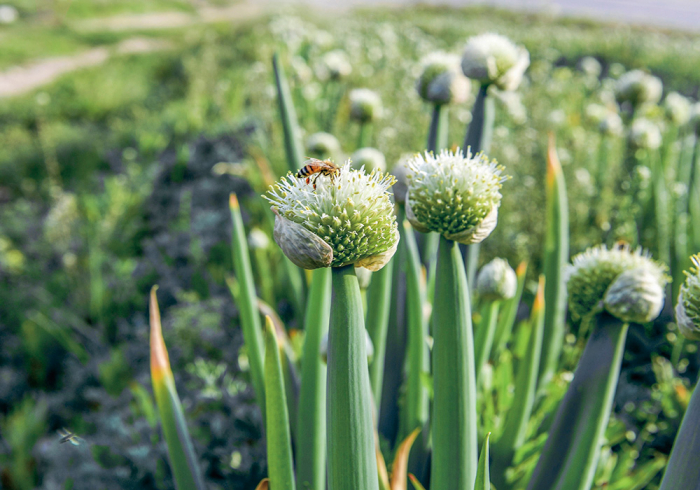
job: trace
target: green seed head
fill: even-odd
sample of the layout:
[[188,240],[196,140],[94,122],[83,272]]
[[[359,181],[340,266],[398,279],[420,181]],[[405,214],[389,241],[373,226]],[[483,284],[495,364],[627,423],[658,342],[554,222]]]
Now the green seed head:
[[498,210],[501,199],[500,189],[506,178],[502,175],[503,167],[499,166],[482,153],[473,156],[468,149],[466,156],[459,149],[454,153],[443,149],[437,156],[431,153],[418,154],[408,161],[408,189],[406,201],[406,214],[412,225],[419,231],[426,232],[431,231],[439,233],[452,240],[467,244],[480,242],[488,236],[496,226]]
[[353,153],[351,160],[353,168],[358,169],[363,167],[369,172],[375,171],[384,172],[386,171],[386,160],[384,154],[380,151],[374,148],[367,147],[365,148],[360,148]]
[[348,162],[341,166],[336,177],[312,175],[311,179],[319,179],[308,184],[304,178],[298,179],[290,174],[270,188],[265,198],[272,204],[272,208],[276,213],[275,240],[292,262],[306,269],[322,267],[338,267],[353,264],[375,271],[381,269],[395,252],[399,237],[392,204],[388,190],[396,182],[392,176],[377,172],[366,174],[364,170],[353,170]]
[[509,299],[515,296],[517,288],[517,276],[506,260],[500,258],[496,258],[484,266],[477,277],[476,289],[480,296],[486,300],[491,301],[497,301]]
[[643,104],[650,103],[655,104],[660,100],[663,89],[663,85],[660,79],[641,70],[632,70],[622,75],[617,81],[615,87],[615,94],[617,101],[621,104],[626,102],[636,108]]
[[460,68],[460,60],[458,56],[441,52],[433,52],[421,61],[422,71],[416,83],[416,89],[421,97],[426,101],[436,104],[463,103],[467,100],[470,89],[469,79],[464,76]]
[[633,251],[625,244],[609,249],[604,245],[591,248],[573,258],[573,265],[569,267],[567,288],[569,292],[569,305],[574,318],[581,318],[599,310],[600,305],[610,287],[623,272],[642,268],[652,276],[662,288],[667,284],[666,267],[651,259],[648,254],[640,248]]
[[350,103],[350,117],[355,120],[362,123],[372,122],[381,116],[382,108],[381,99],[377,93],[369,89],[362,88],[352,90],[349,95]]
[[324,160],[325,159],[336,157],[340,152],[340,144],[337,138],[332,134],[324,132],[318,132],[309,136],[306,142],[306,151],[308,156]]
[[623,271],[612,283],[605,294],[604,301],[606,310],[614,316],[627,323],[647,323],[657,318],[664,304],[664,288],[655,274],[644,267]]
[[529,53],[524,47],[517,46],[506,37],[492,33],[487,33],[469,38],[462,57],[462,71],[469,78],[477,80],[482,84],[495,84],[499,89],[508,91],[517,89],[530,62]]
[[686,279],[680,289],[676,311],[677,324],[682,334],[687,338],[693,340],[700,340],[700,254],[695,254],[691,259],[693,263],[689,271],[685,271]]

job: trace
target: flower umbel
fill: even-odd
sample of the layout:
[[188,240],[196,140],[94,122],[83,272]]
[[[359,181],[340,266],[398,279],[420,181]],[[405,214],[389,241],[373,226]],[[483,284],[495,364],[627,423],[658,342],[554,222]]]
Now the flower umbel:
[[507,178],[502,175],[503,167],[498,165],[482,153],[473,156],[468,149],[466,156],[458,149],[454,153],[443,149],[437,156],[431,153],[418,154],[408,161],[408,191],[406,201],[407,206],[406,211],[408,219],[417,230],[423,232],[432,231],[442,234],[448,239],[464,243],[478,243],[487,237],[496,226],[498,209],[501,199],[500,187]]
[[686,338],[694,340],[700,340],[700,254],[697,254],[690,258],[694,264],[689,271],[685,271],[686,279],[680,289],[676,311],[677,323],[680,331]]
[[529,52],[523,47],[517,46],[505,36],[493,33],[487,33],[469,38],[462,57],[462,71],[469,78],[477,80],[484,85],[492,83],[502,90],[515,90],[519,86],[525,71],[530,63]]
[[466,101],[469,94],[470,84],[469,79],[464,76],[460,68],[460,61],[459,56],[435,51],[422,60],[422,72],[416,83],[416,88],[419,94],[424,100],[437,104],[461,103]]
[[[275,239],[287,256],[296,264],[308,269],[331,266],[336,267],[353,264],[372,270],[380,270],[395,252],[399,236],[388,189],[395,183],[394,177],[380,172],[365,173],[364,169],[353,170],[348,162],[340,167],[340,172],[332,179],[325,175],[318,178],[315,189],[303,179],[298,179],[289,174],[271,187],[265,197],[272,205],[272,209],[277,212]],[[330,255],[319,254],[315,251],[307,252],[311,242],[330,251]]]
[[[609,249],[604,245],[593,247],[574,257],[568,272],[569,305],[574,317],[584,317],[596,310],[604,299],[609,288],[625,272],[637,269],[639,273],[645,275],[645,282],[655,280],[662,289],[667,282],[666,267],[650,258],[649,254],[640,248],[633,251],[627,244],[621,244]],[[620,304],[624,301],[615,295],[624,289],[640,292],[640,288],[623,281],[612,292],[607,301],[611,304]],[[613,307],[611,313],[615,315],[615,307]],[[645,287],[641,289],[650,289]]]

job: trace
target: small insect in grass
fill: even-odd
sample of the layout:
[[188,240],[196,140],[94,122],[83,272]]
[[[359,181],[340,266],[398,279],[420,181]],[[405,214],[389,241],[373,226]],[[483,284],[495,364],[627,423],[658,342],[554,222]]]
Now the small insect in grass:
[[335,177],[340,173],[340,168],[331,161],[329,160],[320,160],[315,158],[307,157],[308,159],[305,163],[306,165],[299,170],[296,175],[297,178],[306,178],[306,183],[309,184],[312,176],[316,175],[313,181],[313,188],[316,189],[316,182],[320,176],[324,175],[329,177],[333,183]]
[[65,428],[62,429],[57,432],[61,437],[60,443],[62,444],[68,442],[75,446],[80,445],[84,440]]

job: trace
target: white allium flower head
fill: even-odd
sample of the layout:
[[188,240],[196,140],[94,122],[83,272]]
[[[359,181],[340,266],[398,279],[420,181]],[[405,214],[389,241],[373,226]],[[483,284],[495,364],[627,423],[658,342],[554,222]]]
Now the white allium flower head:
[[11,24],[15,22],[19,17],[19,12],[14,6],[10,5],[0,5],[0,24]]
[[574,317],[584,317],[598,310],[605,296],[606,292],[613,282],[625,271],[642,269],[653,276],[662,289],[667,284],[666,267],[653,260],[647,252],[640,248],[633,250],[626,244],[620,244],[610,249],[603,245],[593,247],[575,256],[567,272],[568,279],[567,286],[569,293],[569,306]]
[[309,156],[321,159],[325,159],[337,156],[341,150],[339,141],[334,135],[324,132],[319,132],[311,135],[307,138],[306,145],[306,150]]
[[630,131],[630,142],[634,147],[644,149],[656,149],[660,147],[662,142],[662,136],[658,125],[646,118],[636,118],[632,124]]
[[501,197],[500,189],[506,178],[502,174],[504,169],[482,153],[473,156],[468,149],[466,156],[458,149],[455,153],[445,150],[436,155],[432,153],[418,154],[408,161],[408,190],[406,200],[406,215],[416,230],[423,232],[433,231],[442,234],[445,238],[462,243],[478,243],[487,237],[496,226]]
[[484,266],[477,276],[476,289],[480,296],[486,300],[491,301],[499,301],[509,299],[515,296],[517,289],[517,277],[515,271],[511,268],[506,260],[500,258],[496,258]]
[[626,102],[635,107],[648,103],[657,103],[661,98],[663,90],[663,85],[660,79],[641,70],[632,70],[620,76],[615,86],[615,95],[618,102],[622,103]]
[[367,147],[365,148],[360,148],[353,153],[351,160],[353,168],[358,169],[364,167],[368,172],[377,171],[386,172],[386,160],[384,154],[376,148]]
[[591,56],[585,56],[580,60],[579,65],[581,71],[587,75],[592,77],[596,77],[600,76],[602,69],[600,62],[595,58]]
[[675,124],[680,126],[686,124],[690,118],[691,104],[690,100],[677,92],[671,92],[666,97],[664,101],[664,107],[668,118]]
[[639,268],[627,270],[621,273],[613,282],[606,291],[604,299],[605,309],[616,318],[628,323],[647,323],[657,318],[663,308],[665,296],[664,291],[665,283],[661,284],[656,275],[643,266]]
[[700,340],[700,254],[695,254],[691,259],[693,264],[689,271],[684,271],[686,278],[680,289],[676,311],[676,317],[678,326],[681,333],[687,338],[693,340]]
[[623,122],[621,118],[618,113],[612,112],[608,112],[603,120],[599,124],[599,129],[604,135],[611,136],[621,136],[624,131],[624,126]]
[[251,230],[248,237],[248,244],[251,249],[268,249],[270,242],[268,235],[263,231],[259,228],[256,227]]
[[493,33],[486,33],[469,38],[462,57],[462,71],[469,78],[477,80],[482,84],[493,84],[502,90],[515,90],[519,86],[525,71],[530,63],[529,53],[524,47],[516,45],[506,37]]
[[332,180],[329,176],[320,176],[314,185],[289,174],[271,187],[265,197],[271,204],[276,215],[274,239],[293,263],[305,269],[324,267],[339,267],[351,264],[374,271],[381,269],[395,252],[399,237],[393,206],[388,189],[396,182],[392,176],[375,171],[368,174],[363,169],[354,170],[347,161]]
[[424,100],[437,104],[461,103],[466,102],[470,92],[470,81],[463,74],[460,68],[460,59],[457,55],[440,52],[432,52],[421,61],[422,69],[421,74],[416,82],[416,89],[418,93]]
[[352,90],[349,95],[350,105],[350,117],[355,120],[363,123],[373,121],[381,116],[382,108],[381,98],[377,93],[369,89],[363,88]]
[[347,77],[352,71],[352,67],[345,52],[341,50],[334,50],[326,53],[322,58],[323,66],[328,78],[332,80],[340,80]]

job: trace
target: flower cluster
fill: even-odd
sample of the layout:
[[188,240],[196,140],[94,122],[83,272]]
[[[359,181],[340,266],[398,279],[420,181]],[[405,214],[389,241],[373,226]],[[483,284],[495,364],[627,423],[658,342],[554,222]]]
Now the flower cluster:
[[416,89],[418,93],[424,100],[437,104],[461,103],[467,100],[470,89],[470,81],[463,74],[460,68],[460,60],[458,56],[441,52],[433,52],[421,61],[422,71],[416,82]]
[[339,168],[339,172],[333,177],[322,175],[316,182],[316,187],[290,174],[271,187],[265,197],[271,204],[276,216],[274,235],[275,240],[292,262],[303,268],[338,267],[353,264],[372,270],[380,270],[395,252],[399,236],[388,189],[395,183],[394,177],[379,172],[365,173],[364,169],[353,170],[348,162]]
[[502,174],[503,168],[482,153],[473,156],[468,149],[466,156],[458,149],[454,153],[443,149],[437,156],[431,153],[418,154],[408,161],[408,190],[406,200],[406,214],[413,227],[422,232],[434,231],[441,234],[448,239],[464,243],[478,243],[487,237],[496,226],[499,205],[502,197],[500,191],[502,184],[506,179]]
[[663,90],[663,85],[660,79],[641,70],[632,70],[622,75],[617,81],[615,87],[615,97],[620,104],[627,102],[634,108],[647,103],[657,103],[661,98]]
[[679,329],[686,338],[694,340],[700,340],[700,254],[696,254],[691,259],[694,265],[689,271],[685,271],[686,279],[680,289],[676,311],[676,318]]
[[462,69],[465,76],[478,81],[482,84],[493,84],[501,90],[515,90],[520,84],[525,71],[530,63],[529,52],[523,47],[517,46],[511,41],[507,37],[492,33],[486,33],[469,38],[462,59]]
[[377,93],[369,89],[363,88],[351,90],[349,95],[350,105],[350,114],[351,118],[361,123],[372,122],[381,116],[382,108],[381,99]]

